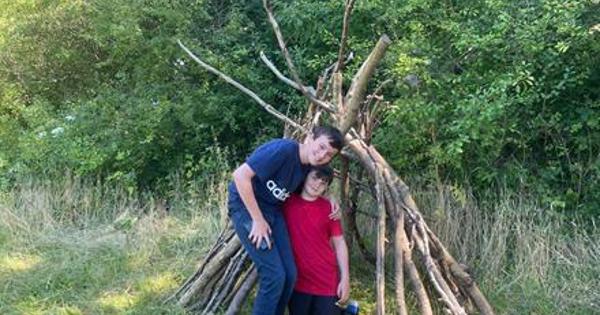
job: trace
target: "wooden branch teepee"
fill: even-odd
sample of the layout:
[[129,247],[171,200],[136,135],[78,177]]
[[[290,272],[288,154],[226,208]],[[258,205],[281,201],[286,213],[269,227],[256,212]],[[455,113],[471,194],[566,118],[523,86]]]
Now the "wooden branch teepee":
[[[180,42],[181,48],[202,67],[245,93],[271,114],[286,123],[288,135],[299,140],[326,115],[345,135],[346,147],[341,158],[357,162],[374,185],[373,195],[377,203],[376,286],[378,315],[386,314],[385,303],[385,240],[387,235],[393,240],[395,279],[395,298],[398,314],[408,314],[405,298],[405,275],[417,300],[420,314],[433,314],[432,302],[440,301],[447,313],[456,315],[478,312],[482,314],[493,314],[493,310],[469,273],[455,260],[426,223],[410,193],[409,188],[370,142],[381,111],[381,98],[377,92],[367,98],[367,85],[391,42],[387,35],[382,35],[370,54],[353,77],[347,92],[343,92],[342,72],[344,67],[346,37],[354,0],[346,0],[342,37],[337,61],[318,78],[316,88],[306,85],[301,81],[287,49],[279,26],[268,1],[263,0],[265,9],[292,78],[285,77],[261,51],[261,59],[278,78],[304,95],[309,102],[309,106],[302,122],[296,122],[278,111],[252,91],[225,74],[205,63]],[[222,309],[227,314],[236,314],[246,299],[258,276],[231,227],[227,226],[195,272],[172,297],[181,305],[200,314],[210,314]],[[352,187],[348,167],[344,167],[339,175],[342,180],[342,206],[352,203],[350,191]],[[357,242],[362,252],[367,252],[356,228],[354,211],[345,214]],[[386,217],[392,220],[393,231],[387,232]],[[426,286],[433,289],[428,293]]]

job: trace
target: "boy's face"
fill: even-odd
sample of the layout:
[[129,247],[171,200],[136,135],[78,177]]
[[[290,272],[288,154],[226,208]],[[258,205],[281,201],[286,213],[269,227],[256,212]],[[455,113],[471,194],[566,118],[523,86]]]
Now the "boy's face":
[[319,178],[317,175],[317,171],[314,170],[310,171],[305,180],[303,190],[304,193],[312,197],[317,197],[322,195],[326,191],[328,187],[328,183],[326,179]]
[[326,135],[322,135],[313,140],[312,136],[309,136],[308,155],[309,163],[314,166],[323,165],[329,163],[334,156],[338,153],[338,150],[332,147],[330,143],[330,139]]

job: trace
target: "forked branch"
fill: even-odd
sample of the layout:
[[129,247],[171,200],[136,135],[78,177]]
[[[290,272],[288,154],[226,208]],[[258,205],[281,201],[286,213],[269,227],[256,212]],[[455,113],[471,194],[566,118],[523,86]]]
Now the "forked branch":
[[263,5],[267,14],[272,27],[277,39],[278,43],[293,79],[296,82],[297,86],[304,96],[312,102],[330,112],[334,112],[334,108],[329,104],[314,97],[304,88],[304,84],[302,83],[290,56],[289,52],[287,48],[277,20],[275,18],[268,0],[263,0]]
[[334,107],[331,104],[318,99],[316,94],[316,90],[310,86],[303,86],[300,82],[291,80],[281,73],[271,61],[267,58],[265,54],[261,50],[260,55],[261,59],[266,65],[280,80],[303,93],[312,102],[316,104],[325,110],[330,113],[334,113],[335,111]]
[[196,62],[202,67],[208,71],[216,75],[228,83],[232,85],[238,89],[242,92],[249,96],[254,100],[267,111],[279,119],[299,130],[301,130],[304,134],[309,132],[300,124],[285,115],[277,110],[271,105],[266,102],[262,99],[255,93],[230,77],[213,67],[204,62],[187,48],[179,39],[178,42],[179,46]]

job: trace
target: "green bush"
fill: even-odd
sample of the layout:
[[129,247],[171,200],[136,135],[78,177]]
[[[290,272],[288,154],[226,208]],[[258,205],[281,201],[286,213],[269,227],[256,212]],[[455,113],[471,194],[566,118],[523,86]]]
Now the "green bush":
[[[204,152],[214,146],[227,147],[234,166],[258,143],[281,134],[282,124],[236,90],[194,64],[174,42],[179,38],[203,59],[254,90],[281,111],[295,117],[306,107],[306,101],[295,91],[278,81],[257,58],[261,49],[286,73],[284,63],[260,2],[153,0],[85,2],[42,2],[30,0],[7,4],[0,16],[0,84],[0,185],[7,187],[20,174],[62,174],[67,168],[81,175],[118,180],[137,187],[150,187],[189,161],[200,161]],[[389,104],[373,141],[402,175],[426,174],[426,180],[472,187],[481,195],[504,188],[523,191],[558,210],[596,214],[600,204],[600,150],[599,53],[597,3],[588,0],[511,2],[501,1],[442,2],[429,0],[356,2],[347,43],[356,58],[347,66],[345,87],[380,35],[386,33],[394,41],[373,79],[371,90],[386,78],[393,81],[383,92]],[[344,6],[340,1],[303,0],[290,2],[274,1],[274,10],[303,81],[314,83],[321,71],[336,59]]]

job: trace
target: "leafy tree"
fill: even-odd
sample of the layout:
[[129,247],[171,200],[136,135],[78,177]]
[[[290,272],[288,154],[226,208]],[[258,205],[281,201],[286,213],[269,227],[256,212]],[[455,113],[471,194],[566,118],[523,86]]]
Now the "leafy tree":
[[[228,147],[232,159],[241,159],[257,143],[280,134],[283,127],[242,95],[195,66],[174,43],[179,38],[210,63],[260,92],[262,97],[282,111],[294,115],[305,106],[301,96],[279,82],[257,58],[261,50],[278,65],[284,65],[260,2],[167,0],[101,1],[61,1],[57,2],[25,0],[7,3],[0,15],[0,166],[4,180],[27,173],[61,173],[68,168],[81,175],[96,176],[148,187],[187,163],[202,160],[204,152],[216,146]],[[436,181],[485,192],[503,188],[523,191],[558,209],[580,209],[591,214],[600,209],[600,160],[599,45],[598,4],[593,1],[470,1],[395,0],[389,1],[357,1],[347,42],[357,58],[347,65],[352,74],[379,35],[386,32],[394,43],[375,76],[371,90],[387,79],[393,80],[382,92],[390,103],[374,141],[402,174],[420,174],[426,183]],[[306,82],[313,82],[319,71],[336,60],[343,6],[341,1],[275,1],[277,16],[300,74]]]

